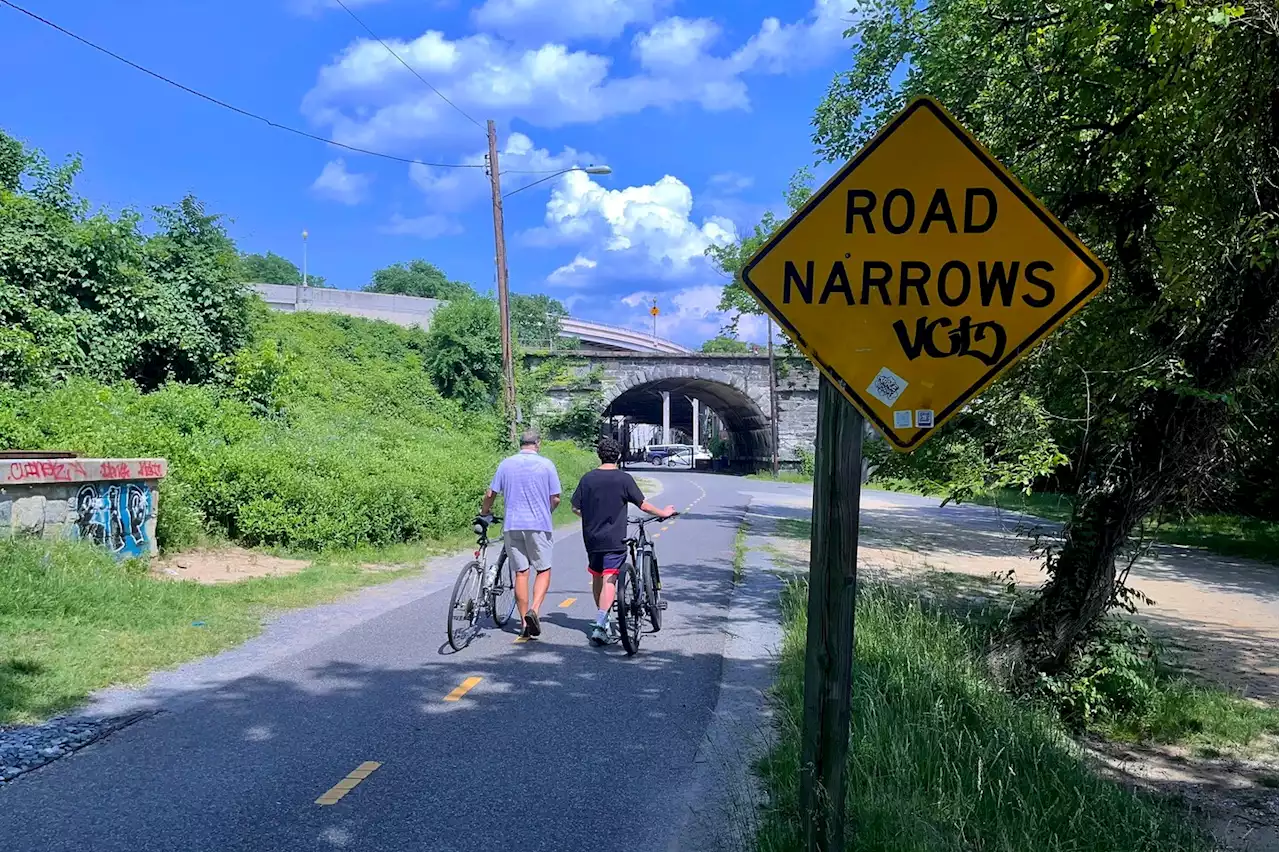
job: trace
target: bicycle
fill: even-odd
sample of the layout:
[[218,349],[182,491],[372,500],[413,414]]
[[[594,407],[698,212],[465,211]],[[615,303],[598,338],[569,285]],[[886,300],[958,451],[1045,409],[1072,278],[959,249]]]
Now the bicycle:
[[[464,566],[455,582],[450,601],[447,628],[448,643],[456,651],[462,651],[479,632],[479,623],[484,616],[491,617],[496,628],[502,628],[510,619],[516,607],[514,577],[501,536],[491,539],[488,534],[489,525],[478,519],[472,526],[478,537],[475,558]],[[501,547],[496,563],[490,565],[487,559],[488,549],[495,544]],[[494,522],[502,521],[501,517],[494,517]]]
[[661,630],[662,612],[667,606],[661,595],[661,584],[655,544],[644,529],[648,524],[669,519],[650,517],[646,518],[629,518],[629,524],[638,525],[637,535],[626,539],[629,557],[627,564],[618,573],[616,603],[619,634],[625,653],[630,657],[639,651],[642,619],[647,616],[654,632]]

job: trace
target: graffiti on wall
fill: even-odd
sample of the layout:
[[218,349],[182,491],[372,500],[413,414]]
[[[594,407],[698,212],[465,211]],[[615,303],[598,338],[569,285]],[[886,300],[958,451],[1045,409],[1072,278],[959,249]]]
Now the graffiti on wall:
[[139,482],[102,482],[86,484],[79,488],[74,499],[74,527],[79,538],[104,546],[120,556],[137,556],[150,554],[150,543],[147,539],[146,525],[152,511],[150,488]]

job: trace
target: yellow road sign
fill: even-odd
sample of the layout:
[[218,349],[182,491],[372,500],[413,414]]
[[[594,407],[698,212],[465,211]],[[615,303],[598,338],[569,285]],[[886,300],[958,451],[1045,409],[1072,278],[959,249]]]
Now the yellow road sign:
[[912,450],[1107,284],[1109,270],[935,100],[918,97],[812,197],[743,268],[744,283],[805,353],[898,450]]

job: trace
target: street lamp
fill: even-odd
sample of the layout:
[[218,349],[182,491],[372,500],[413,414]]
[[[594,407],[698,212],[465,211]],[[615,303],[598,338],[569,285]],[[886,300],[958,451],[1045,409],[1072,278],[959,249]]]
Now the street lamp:
[[[514,445],[516,441],[516,422],[517,414],[512,344],[511,340],[508,281],[502,202],[504,197],[501,191],[496,126],[490,119],[487,123],[488,151],[487,164],[491,183],[495,244],[495,259],[500,320],[500,331],[502,355],[504,408],[508,426],[509,441]],[[590,166],[561,169],[509,193],[514,194],[537,184],[572,171],[583,171],[589,174],[609,174],[613,171],[607,166]]]
[[505,198],[515,194],[536,185],[570,172],[580,171],[593,175],[608,175],[612,173],[612,168],[606,165],[601,166],[571,167],[557,171],[510,192],[502,197]]
[[303,267],[302,272],[303,282],[303,286],[306,287],[308,283],[307,264],[307,246],[308,232],[304,229],[302,232],[303,248]]

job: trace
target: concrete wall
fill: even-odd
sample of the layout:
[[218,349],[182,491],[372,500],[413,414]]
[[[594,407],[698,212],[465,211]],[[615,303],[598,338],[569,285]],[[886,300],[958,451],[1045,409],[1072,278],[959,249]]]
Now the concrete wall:
[[254,290],[259,293],[271,308],[287,312],[298,310],[325,313],[336,313],[386,321],[405,326],[429,327],[432,313],[442,304],[439,300],[407,296],[289,285],[253,284]]
[[165,459],[27,459],[0,460],[0,537],[24,536],[85,539],[105,547],[118,557],[154,555],[157,551],[155,532],[158,513],[158,484],[168,471]]

